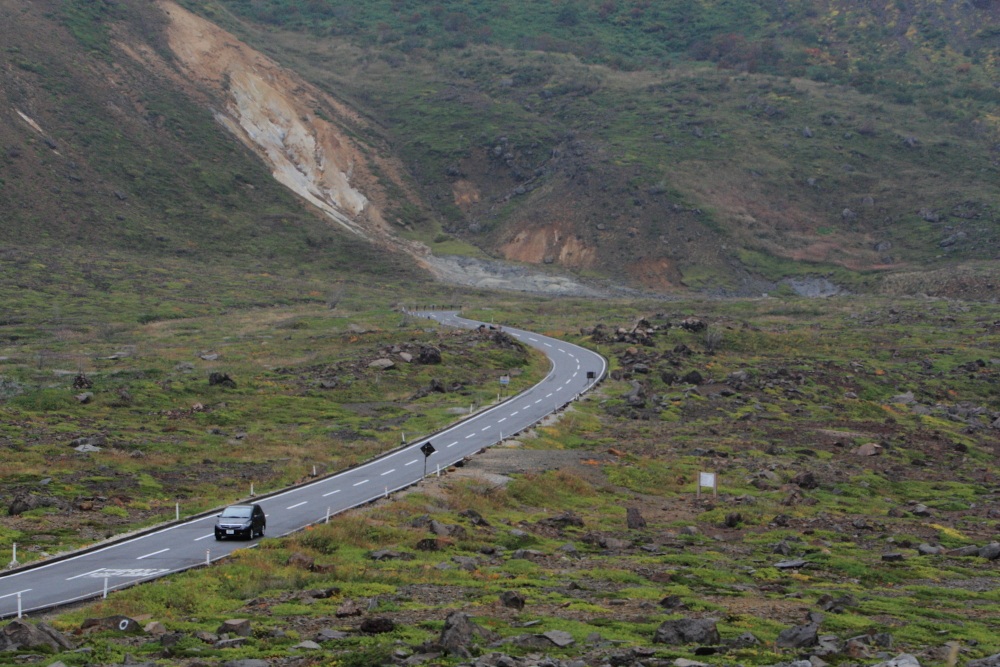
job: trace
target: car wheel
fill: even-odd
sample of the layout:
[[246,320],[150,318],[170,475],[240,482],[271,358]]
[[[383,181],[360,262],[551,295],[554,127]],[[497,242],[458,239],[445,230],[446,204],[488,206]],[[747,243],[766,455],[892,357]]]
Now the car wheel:
[[215,539],[216,541],[220,541],[222,540],[222,536],[220,534],[216,533],[215,535]]

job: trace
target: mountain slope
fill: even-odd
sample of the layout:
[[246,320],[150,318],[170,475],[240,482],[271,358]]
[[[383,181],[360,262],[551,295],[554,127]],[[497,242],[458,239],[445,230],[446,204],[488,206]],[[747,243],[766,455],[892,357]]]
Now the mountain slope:
[[441,3],[431,8],[404,2],[322,3],[262,1],[208,5],[215,19],[240,25],[228,10],[267,26],[241,23],[246,38],[267,48],[279,59],[384,124],[446,231],[506,258],[604,275],[662,290],[686,287],[739,289],[805,273],[829,276],[855,288],[874,287],[882,273],[996,258],[999,142],[995,109],[999,41],[989,27],[999,18],[996,2],[952,5],[919,2],[885,8],[850,2],[772,3],[610,3],[583,5]]
[[[693,2],[552,6],[419,5],[280,2],[159,4],[71,1],[4,4],[6,41],[3,196],[8,240],[66,243],[205,259],[229,255],[282,257],[290,266],[358,253],[362,238],[381,256],[409,257],[441,279],[468,284],[564,291],[581,288],[551,270],[669,293],[689,289],[751,294],[821,281],[855,290],[878,289],[892,273],[894,291],[925,269],[991,275],[998,250],[999,153],[993,91],[997,68],[997,43],[986,24],[998,14],[995,3],[983,2],[958,10],[917,3],[893,10],[815,2],[792,9],[781,3],[713,5]],[[537,267],[536,275],[503,267],[488,258]],[[64,36],[55,42],[31,37],[49,32]]]

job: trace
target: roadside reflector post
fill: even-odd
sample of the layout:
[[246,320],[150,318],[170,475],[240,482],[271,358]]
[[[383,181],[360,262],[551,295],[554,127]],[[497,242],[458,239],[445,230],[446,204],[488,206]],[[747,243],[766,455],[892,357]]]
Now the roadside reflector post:
[[328,524],[329,523],[330,513],[330,508],[328,507],[326,511],[325,522],[326,523]]
[[388,498],[389,495],[388,488],[387,486],[383,488],[385,488],[384,495],[385,498]]
[[206,565],[210,565],[210,550],[208,549],[206,549]]
[[179,502],[175,504],[175,514],[176,520],[180,520],[179,506]]
[[436,476],[440,477],[440,464],[437,464],[436,467]]
[[104,577],[103,584],[103,596],[101,596],[105,599],[107,598],[108,588],[108,577]]
[[21,592],[18,592],[16,598],[17,596],[17,618],[21,619],[22,615],[22,605]]
[[12,548],[12,560],[9,566],[11,567],[15,567],[19,564],[17,560],[17,544],[15,541]]
[[250,496],[252,497],[255,495],[254,490],[254,486],[253,482],[251,482],[250,491]]
[[312,468],[312,476],[315,477],[316,477],[317,473],[317,470],[315,465],[313,465]]

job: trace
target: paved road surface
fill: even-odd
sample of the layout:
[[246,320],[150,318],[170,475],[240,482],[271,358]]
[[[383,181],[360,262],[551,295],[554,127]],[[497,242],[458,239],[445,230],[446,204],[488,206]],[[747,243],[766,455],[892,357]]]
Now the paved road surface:
[[[417,483],[423,476],[437,471],[521,431],[570,402],[602,378],[607,368],[605,359],[592,351],[546,336],[505,327],[503,331],[546,354],[552,361],[551,371],[541,382],[524,392],[426,438],[417,441],[370,462],[328,477],[254,500],[263,506],[267,516],[267,536],[282,536],[326,520],[330,516]],[[67,556],[49,560],[0,575],[0,618],[25,615],[83,600],[97,598],[109,592],[211,562],[254,543],[214,539],[214,513]],[[475,328],[483,324],[458,317],[455,311],[415,313],[449,326]],[[428,441],[435,450],[427,457],[420,448]]]

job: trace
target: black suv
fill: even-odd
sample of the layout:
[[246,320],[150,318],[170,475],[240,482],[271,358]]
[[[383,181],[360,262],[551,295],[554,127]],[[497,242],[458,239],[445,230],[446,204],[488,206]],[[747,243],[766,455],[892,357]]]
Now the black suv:
[[257,504],[246,504],[244,505],[234,505],[227,507],[217,517],[214,531],[216,540],[220,540],[226,537],[244,537],[251,540],[256,536],[263,536],[266,526],[266,519],[263,509]]

